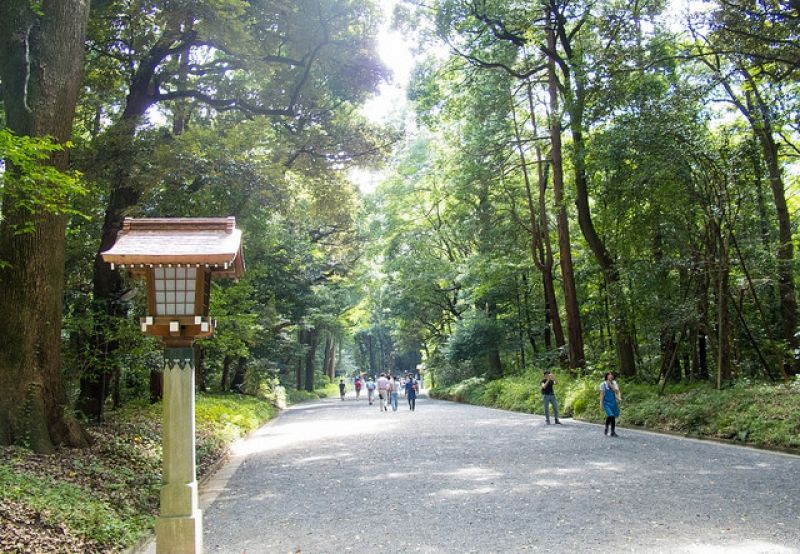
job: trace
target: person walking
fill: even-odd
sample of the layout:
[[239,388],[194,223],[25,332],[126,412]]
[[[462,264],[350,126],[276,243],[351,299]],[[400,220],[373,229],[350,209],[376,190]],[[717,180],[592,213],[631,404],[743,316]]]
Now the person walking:
[[356,395],[356,400],[359,400],[360,396],[360,392],[362,388],[362,381],[360,376],[357,376],[354,383],[354,387]]
[[618,436],[615,431],[616,418],[620,416],[619,405],[620,395],[619,388],[615,380],[615,376],[613,372],[606,372],[604,375],[604,380],[600,387],[600,404],[606,415],[604,435],[608,435],[610,426],[610,434],[613,438]]
[[556,382],[553,373],[549,370],[544,370],[544,378],[541,382],[541,391],[546,424],[550,424],[549,406],[552,406],[554,415],[555,424],[561,424],[558,414],[558,405],[555,393],[553,387]]
[[411,411],[415,411],[415,405],[417,389],[417,385],[413,378],[409,377],[406,381],[405,386],[405,394],[408,401],[409,405]]
[[388,411],[387,404],[388,399],[387,394],[387,387],[389,382],[385,374],[381,373],[379,379],[378,377],[377,385],[381,411]]
[[344,379],[340,379],[339,386],[340,396],[342,401],[346,400],[345,399],[346,385],[344,381]]
[[374,400],[374,396],[376,388],[376,384],[372,377],[369,377],[368,381],[367,381],[366,385],[368,396],[369,405],[373,405]]
[[396,412],[398,408],[399,384],[396,376],[392,376],[391,381],[390,402],[393,412]]

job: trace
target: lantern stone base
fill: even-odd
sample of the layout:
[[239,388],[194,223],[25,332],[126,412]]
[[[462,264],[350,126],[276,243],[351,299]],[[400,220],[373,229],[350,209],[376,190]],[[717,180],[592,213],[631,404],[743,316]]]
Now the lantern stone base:
[[158,554],[200,554],[202,550],[202,514],[199,509],[196,478],[195,447],[194,363],[192,347],[172,347],[168,345],[165,350],[163,419],[163,485],[160,492],[160,516],[156,523],[156,550]]
[[156,554],[201,554],[203,550],[202,537],[202,518],[200,509],[190,516],[159,517],[156,522]]

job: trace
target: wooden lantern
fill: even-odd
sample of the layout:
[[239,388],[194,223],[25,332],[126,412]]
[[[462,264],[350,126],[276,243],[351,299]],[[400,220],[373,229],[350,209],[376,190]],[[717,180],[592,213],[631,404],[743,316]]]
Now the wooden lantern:
[[202,514],[199,506],[195,459],[194,355],[192,345],[195,339],[212,335],[215,325],[209,314],[211,279],[215,277],[237,277],[245,273],[240,230],[236,229],[234,217],[223,218],[126,219],[113,247],[102,253],[103,260],[121,269],[130,270],[135,277],[147,279],[147,315],[140,320],[142,331],[149,335],[162,337],[165,347],[163,421],[163,485],[161,489],[160,515],[156,522],[156,554],[202,554]]
[[147,279],[147,315],[140,319],[142,331],[149,335],[162,337],[168,346],[188,346],[197,338],[207,337],[213,335],[215,323],[209,316],[210,287],[212,278],[241,276],[245,271],[241,243],[241,231],[235,227],[235,217],[222,218],[154,218],[142,219],[126,218],[114,246],[101,254],[105,261],[121,269],[128,269],[135,277]]

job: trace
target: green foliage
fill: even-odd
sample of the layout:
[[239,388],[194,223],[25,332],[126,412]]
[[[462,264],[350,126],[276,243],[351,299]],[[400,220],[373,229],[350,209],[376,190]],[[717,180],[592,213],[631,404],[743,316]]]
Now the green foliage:
[[286,396],[288,404],[293,404],[313,400],[317,400],[321,398],[331,397],[339,395],[338,386],[334,383],[326,383],[324,387],[318,388],[313,391],[307,391],[302,389],[288,388],[286,390]]
[[276,413],[276,409],[270,404],[259,399],[242,395],[232,395],[228,394],[216,395],[201,395],[196,407],[196,425],[199,433],[206,434],[225,442],[231,442],[255,429],[265,421],[271,419]]
[[438,387],[430,389],[429,394],[435,398],[445,398],[472,404],[480,404],[479,399],[483,399],[483,393],[485,385],[485,379],[474,377],[465,380],[450,387]]
[[472,362],[465,362],[458,364],[449,364],[442,360],[434,371],[437,385],[441,387],[447,387],[476,378],[481,372]]
[[535,403],[539,401],[540,395],[539,381],[530,375],[526,375],[491,381],[487,382],[484,392],[482,404],[514,411],[530,413],[535,410]]
[[118,512],[102,500],[94,497],[91,490],[69,483],[59,482],[52,478],[16,470],[9,466],[0,464],[0,501],[11,501],[23,504],[40,514],[42,523],[54,526],[64,525],[70,533],[101,544],[106,547],[121,548],[132,543],[135,539],[152,521],[148,514],[140,515]]
[[217,458],[221,456],[227,445],[246,435],[268,420],[275,416],[277,409],[272,405],[260,399],[243,395],[219,394],[203,395],[197,398],[203,398],[196,404],[196,430],[197,436],[196,455],[199,466],[204,458],[210,457]]
[[[0,159],[4,160],[7,166],[5,171],[0,172],[0,191],[9,201],[8,206],[13,205],[15,209],[30,216],[39,213],[46,213],[80,215],[79,211],[74,209],[71,202],[76,195],[84,195],[86,191],[79,174],[73,171],[64,172],[45,162],[55,156],[65,151],[73,145],[58,143],[49,137],[18,136],[7,128],[1,128],[0,133]],[[25,225],[14,230],[19,233],[28,233],[33,231],[33,220],[28,219]]]
[[477,312],[473,315],[459,320],[447,344],[446,355],[449,362],[453,364],[457,364],[464,361],[473,360],[485,357],[503,341],[503,330],[497,321],[491,319],[481,312]]
[[560,398],[563,398],[563,410],[565,415],[571,414],[575,417],[585,417],[586,414],[596,415],[592,411],[598,403],[599,395],[596,380],[580,379],[557,385],[555,389]]

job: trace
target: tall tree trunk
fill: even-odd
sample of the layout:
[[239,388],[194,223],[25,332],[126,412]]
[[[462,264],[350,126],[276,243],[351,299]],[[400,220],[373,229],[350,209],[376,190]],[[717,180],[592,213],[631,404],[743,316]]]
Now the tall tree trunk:
[[196,371],[196,387],[199,392],[206,392],[208,389],[208,369],[205,362],[205,347],[196,344],[195,347],[196,365],[195,363]]
[[632,335],[627,307],[618,270],[616,264],[596,230],[592,221],[591,216],[587,180],[583,164],[584,146],[582,131],[578,128],[573,128],[573,147],[575,152],[573,164],[575,168],[576,204],[578,215],[578,219],[583,235],[604,275],[607,287],[607,292],[611,306],[620,371],[623,376],[636,376],[636,366]]
[[[546,196],[548,180],[548,170],[549,166],[546,162],[539,145],[537,142],[536,153],[538,186],[538,198],[540,237],[539,243],[543,249],[541,256],[543,268],[543,284],[547,309],[546,317],[552,325],[554,335],[557,348],[562,349],[566,345],[555,289],[555,282],[553,272],[554,260],[550,236],[549,219],[546,203]],[[534,108],[531,84],[528,79],[527,84],[528,99],[531,112],[531,120],[534,131],[534,135],[538,134],[538,129],[533,112]],[[580,331],[580,322],[576,325]],[[577,296],[575,295],[574,300],[577,304]],[[529,202],[530,200],[530,191],[528,190]]]
[[343,347],[342,340],[338,340],[336,345],[337,351],[336,359],[336,363],[334,364],[333,373],[331,376],[331,381],[332,383],[337,372],[341,369],[343,354]]
[[[538,182],[538,202],[534,202],[525,153],[522,144],[522,139],[517,121],[516,114],[512,112],[515,133],[525,187],[529,218],[530,249],[533,262],[542,274],[547,313],[546,318],[552,326],[557,348],[562,348],[565,344],[565,340],[558,307],[553,278],[553,268],[554,262],[550,243],[547,214],[545,208],[546,176],[540,147],[536,146],[536,155]],[[538,132],[534,113],[533,98],[530,82],[527,89],[534,135]]]
[[223,360],[223,364],[221,377],[220,384],[220,392],[227,392],[230,387],[230,383],[229,379],[230,375],[230,368],[234,358],[230,355],[225,355]]
[[[136,124],[132,121],[122,121],[108,132],[114,136],[110,143],[108,154],[118,164],[113,180],[116,185],[112,187],[101,233],[100,247],[95,257],[93,275],[93,293],[96,310],[107,316],[100,319],[111,323],[114,319],[127,317],[127,311],[124,303],[120,301],[124,285],[123,277],[118,270],[112,270],[110,266],[102,260],[100,253],[112,247],[114,243],[128,209],[137,204],[141,195],[141,191],[124,185],[129,181],[126,170],[134,163],[130,157],[134,151],[132,144]],[[100,420],[105,399],[102,389],[96,385],[107,378],[107,365],[118,349],[118,342],[106,336],[106,326],[98,326],[94,331],[92,339],[95,349],[95,356],[99,363],[91,368],[81,377],[78,407],[84,414]],[[151,379],[156,380],[161,378],[161,371],[158,376],[152,375]]]
[[326,376],[333,381],[334,377],[335,351],[335,342],[331,334],[327,333],[324,350],[323,371]]
[[243,356],[239,356],[237,360],[236,368],[231,384],[231,389],[238,392],[242,392],[245,381],[247,365],[247,358]]
[[[49,452],[59,445],[82,447],[87,445],[88,437],[68,412],[66,393],[61,370],[61,333],[66,225],[66,216],[49,213],[29,214],[23,206],[27,193],[15,184],[16,169],[8,166],[3,193],[3,219],[0,223],[0,259],[11,265],[0,271],[0,334],[3,338],[0,357],[0,444],[27,443],[37,452]],[[50,136],[62,144],[70,138],[77,99],[82,79],[85,34],[89,10],[89,0],[51,0],[37,4],[24,0],[3,0],[0,4],[0,80],[7,127],[16,134],[38,137]],[[62,152],[54,154],[46,163],[62,171],[68,168],[68,155]],[[17,233],[27,224],[34,224],[31,232]]]
[[305,370],[304,389],[309,392],[313,392],[315,388],[315,369],[316,349],[318,345],[318,333],[316,329],[311,329],[306,331],[307,347],[305,358]]
[[790,373],[797,374],[799,369],[797,364],[794,360],[794,351],[800,344],[796,335],[797,328],[798,310],[793,273],[793,243],[791,223],[786,200],[782,175],[778,159],[778,149],[771,133],[764,129],[761,140],[767,165],[770,185],[773,195],[778,223],[779,243],[777,251],[779,301],[781,322],[782,337],[788,349],[785,354],[789,361],[785,364]]
[[159,370],[150,370],[149,381],[150,402],[155,403],[161,401],[163,397],[164,386],[163,381],[163,371]]
[[[763,185],[764,168],[762,159],[754,148],[751,155],[754,177],[754,189],[756,193],[756,206],[757,210],[760,240],[765,254],[771,255],[773,241],[771,221],[767,207],[766,191]],[[767,324],[771,328],[775,327],[780,311],[779,303],[780,287],[766,287],[765,294],[766,298],[765,303],[768,308],[765,315],[769,318]],[[752,291],[754,296],[757,291]]]
[[[93,294],[97,310],[109,316],[109,320],[127,317],[126,308],[120,298],[123,292],[124,281],[121,273],[102,260],[101,253],[112,247],[121,228],[124,218],[132,207],[138,205],[144,190],[140,184],[134,182],[130,171],[136,166],[137,153],[134,143],[137,129],[147,111],[155,102],[153,90],[157,67],[169,53],[178,37],[173,33],[166,32],[154,45],[138,66],[133,77],[122,115],[107,131],[102,156],[109,167],[104,168],[110,190],[102,227],[100,245],[95,257],[93,272]],[[98,328],[93,338],[96,347],[96,358],[102,362],[97,366],[89,369],[86,376],[81,379],[80,406],[102,406],[105,398],[97,395],[102,389],[92,385],[92,380],[103,379],[107,372],[108,358],[114,356],[119,345],[116,340],[106,340],[104,328]],[[93,418],[100,418],[102,414],[88,412]],[[161,373],[157,376],[153,375],[150,379],[161,379]]]
[[694,369],[695,378],[699,381],[708,381],[710,377],[708,366],[708,346],[709,342],[708,335],[710,331],[710,300],[712,284],[712,269],[715,249],[711,222],[706,221],[704,233],[706,243],[704,254],[697,253],[693,259],[695,267],[702,268],[696,274],[696,289],[694,293],[697,316],[696,326],[697,330],[696,359],[697,363]]
[[526,365],[525,344],[525,336],[526,332],[524,323],[526,320],[525,313],[527,309],[523,303],[523,297],[520,293],[520,284],[515,275],[515,291],[517,315],[516,319],[518,338],[519,360],[519,368],[524,369]]
[[750,86],[750,90],[746,95],[746,108],[739,104],[740,110],[744,110],[762,150],[770,186],[773,196],[778,226],[778,236],[779,242],[777,251],[779,302],[780,310],[782,337],[788,352],[784,354],[788,359],[785,365],[789,372],[795,374],[800,373],[800,367],[793,353],[800,345],[800,340],[796,337],[798,317],[798,308],[793,273],[793,243],[791,223],[785,193],[785,187],[779,159],[779,149],[774,137],[771,110],[759,92],[758,85],[748,71],[743,69],[742,74]]
[[[305,357],[303,356],[298,356],[296,361],[295,370],[295,386],[296,390],[301,390],[303,381],[302,377],[303,375],[303,364]],[[300,331],[299,336],[301,346],[303,343],[304,331]]]
[[[571,251],[569,225],[564,196],[564,188],[560,113],[558,95],[558,84],[554,60],[551,56],[548,60],[548,86],[550,109],[551,156],[553,171],[553,188],[557,214],[557,223],[561,273],[568,333],[568,352],[570,368],[574,369],[585,366],[584,346]],[[548,48],[555,51],[555,36],[553,14],[548,10],[547,40]]]
[[707,349],[708,343],[707,334],[705,329],[701,329],[698,334],[698,341],[697,345],[698,357],[698,376],[700,380],[707,381],[709,377]]
[[[503,368],[500,354],[499,345],[494,344],[490,348],[489,354],[488,356],[489,368],[488,379],[498,379],[503,377]],[[493,302],[487,303],[487,315],[491,321],[496,321],[497,317],[497,305]]]
[[[680,360],[676,351],[680,342],[676,337],[676,330],[669,313],[669,297],[665,298],[660,295],[656,297],[657,307],[657,312],[661,327],[659,335],[661,358],[661,366],[659,374],[659,380],[664,379],[665,383],[669,376],[676,382],[680,381]],[[660,289],[665,288],[669,280],[669,274],[663,263],[663,240],[659,214],[656,214],[653,224],[654,229],[653,244],[653,260],[655,264],[655,273]],[[685,282],[682,277],[681,283]]]
[[717,288],[716,293],[717,315],[717,345],[718,349],[717,362],[717,389],[723,384],[730,382],[732,374],[731,369],[731,329],[728,305],[730,290],[729,279],[730,275],[726,244],[721,243],[720,247],[717,272]]
[[531,314],[530,288],[527,273],[523,272],[521,276],[523,290],[523,294],[525,325],[528,341],[534,354],[538,352],[536,344],[536,336],[541,334],[547,351],[551,348],[551,335],[550,331],[548,307],[545,300],[545,321],[544,330],[541,332],[534,328],[535,326]]
[[368,352],[368,356],[369,370],[370,374],[376,373],[377,366],[375,356],[373,345],[373,336],[371,331],[366,335],[366,340]]
[[731,377],[731,333],[728,303],[730,295],[730,269],[728,241],[723,229],[725,204],[722,193],[718,192],[713,216],[709,219],[706,238],[709,260],[708,267],[713,268],[714,285],[713,289],[716,311],[716,383],[717,389],[729,382]]
[[122,369],[118,366],[116,366],[113,373],[112,394],[112,410],[118,410],[121,406],[121,387]]
[[336,369],[339,362],[339,359],[337,355],[337,346],[339,342],[335,337],[331,341],[329,357],[329,370],[327,374],[332,383],[335,377]]
[[689,328],[687,340],[688,350],[686,353],[685,367],[687,368],[689,382],[694,382],[699,380],[699,332],[697,323],[693,322]]
[[582,233],[604,276],[613,313],[615,334],[619,365],[619,370],[623,376],[635,376],[636,366],[632,328],[629,319],[629,313],[618,269],[614,260],[592,222],[588,188],[588,180],[585,167],[585,143],[583,133],[583,120],[585,105],[584,77],[581,69],[582,60],[578,60],[577,65],[572,67],[573,74],[569,76],[573,83],[574,91],[568,84],[565,104],[570,116],[570,129],[572,137],[572,157],[576,195],[575,201],[577,210],[578,220]]

